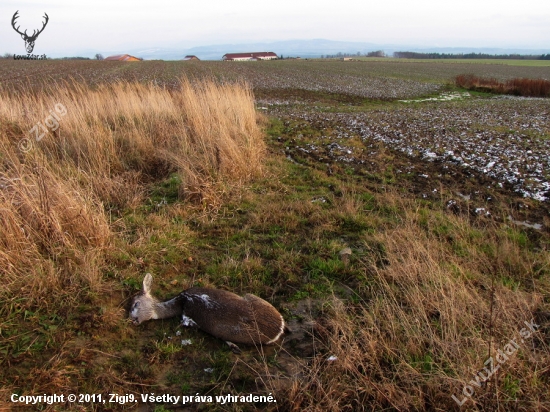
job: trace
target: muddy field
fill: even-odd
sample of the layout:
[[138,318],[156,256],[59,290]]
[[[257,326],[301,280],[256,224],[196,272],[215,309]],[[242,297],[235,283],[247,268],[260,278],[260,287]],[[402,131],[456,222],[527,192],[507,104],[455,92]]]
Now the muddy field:
[[[29,61],[0,59],[0,83],[3,88],[38,87],[72,79],[92,84],[125,80],[135,80],[141,82],[152,82],[172,87],[177,84],[177,78],[183,75],[193,78],[212,77],[226,81],[244,80],[251,84],[261,97],[263,91],[294,90],[316,91],[326,93],[337,93],[383,100],[411,98],[439,90],[441,86],[451,82],[453,77],[465,73],[505,80],[517,77],[536,78],[549,78],[550,66],[518,66],[496,62],[492,64],[427,62],[401,60],[344,62],[327,60],[317,60],[258,62],[224,62],[208,61],[202,62],[154,61],[132,62],[100,61]],[[274,93],[267,93],[272,97]]]
[[[225,81],[246,81],[254,90],[258,105],[267,114],[284,120],[293,129],[310,129],[316,138],[308,142],[308,133],[296,132],[297,144],[287,150],[296,150],[320,159],[327,158],[350,164],[368,164],[380,142],[386,148],[404,153],[414,162],[420,158],[427,164],[442,164],[443,170],[456,165],[466,174],[485,175],[496,189],[505,187],[527,198],[545,201],[550,197],[550,104],[548,99],[521,98],[450,92],[453,76],[468,73],[504,80],[516,77],[537,78],[550,78],[550,67],[530,67],[499,64],[482,64],[393,61],[342,62],[338,61],[295,61],[263,62],[249,64],[221,62],[174,62],[152,61],[133,64],[95,61],[53,61],[43,62],[0,60],[0,87],[15,91],[28,86],[32,88],[55,87],[55,83],[74,79],[91,84],[124,80],[134,80],[174,87],[180,75],[198,79],[207,77]],[[411,169],[412,165],[399,172],[431,177],[429,173]],[[351,147],[347,143],[351,137],[358,137],[364,145]]]
[[313,157],[319,161],[328,160],[359,167],[367,171],[373,164],[382,143],[384,148],[400,152],[410,158],[410,165],[402,165],[394,172],[417,176],[436,186],[437,176],[453,174],[458,176],[456,184],[460,185],[462,178],[470,176],[483,176],[489,186],[498,191],[506,188],[524,197],[546,202],[550,197],[550,106],[547,99],[473,97],[467,95],[456,101],[419,99],[419,103],[399,104],[382,109],[335,112],[321,106],[264,101],[262,106],[267,113],[285,119],[285,123],[294,133],[295,143],[286,149],[290,155],[295,151]]

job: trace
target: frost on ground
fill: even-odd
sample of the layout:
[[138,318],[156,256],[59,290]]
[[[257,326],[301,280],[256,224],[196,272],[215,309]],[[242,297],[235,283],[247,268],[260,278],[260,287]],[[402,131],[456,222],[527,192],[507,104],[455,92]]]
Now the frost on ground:
[[[272,112],[291,121],[306,123],[313,129],[327,132],[321,137],[340,141],[332,144],[330,152],[339,154],[331,160],[346,162],[362,153],[362,158],[379,150],[380,143],[411,156],[430,162],[452,163],[466,169],[472,169],[509,186],[522,195],[542,201],[550,200],[550,99],[468,99],[463,101],[429,102],[413,106],[403,106],[349,113],[320,112],[316,110],[300,110],[295,106],[288,111],[281,107],[272,107]],[[359,136],[365,144],[362,148],[350,148],[344,142],[352,136]],[[316,145],[310,144],[302,149],[311,150]]]

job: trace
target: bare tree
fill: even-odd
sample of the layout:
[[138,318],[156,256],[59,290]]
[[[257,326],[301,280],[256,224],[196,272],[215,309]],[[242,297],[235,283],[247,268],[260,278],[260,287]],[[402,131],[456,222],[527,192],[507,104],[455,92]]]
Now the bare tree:
[[378,51],[372,51],[367,53],[367,57],[386,57],[386,56],[385,52],[381,50],[376,50]]
[[98,53],[93,57],[97,60],[104,60],[104,58],[102,54]]

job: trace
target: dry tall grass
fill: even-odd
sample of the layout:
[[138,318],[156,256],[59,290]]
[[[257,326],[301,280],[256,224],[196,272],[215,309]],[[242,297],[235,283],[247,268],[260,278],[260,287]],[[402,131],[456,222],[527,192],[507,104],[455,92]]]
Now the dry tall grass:
[[541,79],[516,78],[503,82],[493,78],[483,78],[473,75],[460,75],[455,77],[455,84],[460,87],[466,88],[472,90],[486,91],[501,94],[507,94],[530,97],[550,97],[550,80]]
[[[426,215],[418,212],[409,204],[399,204],[405,215],[401,223],[375,235],[373,240],[384,246],[385,263],[381,265],[379,256],[364,260],[366,289],[361,292],[371,297],[359,305],[351,305],[335,297],[327,310],[327,323],[318,327],[320,351],[311,361],[301,380],[296,382],[288,394],[287,408],[297,411],[358,411],[362,410],[437,411],[460,410],[452,396],[464,400],[463,387],[471,385],[475,392],[464,404],[463,409],[488,410],[547,410],[550,406],[544,387],[549,375],[550,351],[543,332],[535,333],[521,344],[519,332],[545,306],[544,297],[548,292],[548,282],[542,284],[536,277],[537,268],[550,266],[550,256],[539,262],[511,238],[496,230],[487,229],[482,237],[464,218],[450,216],[452,240],[439,235],[440,228],[437,213]],[[508,343],[513,338],[522,346],[485,383],[481,380],[480,387],[470,382],[480,370],[486,376],[485,361]],[[523,291],[507,284],[510,279],[529,286],[530,291]],[[328,361],[329,356],[336,356],[336,360]]]
[[[170,173],[178,173],[181,181],[181,198],[200,200],[205,207],[217,207],[224,191],[240,184],[260,172],[264,146],[250,88],[242,84],[190,83],[184,79],[177,90],[170,91],[158,86],[124,82],[92,88],[82,84],[56,84],[40,94],[25,93],[0,95],[0,271],[3,281],[0,285],[0,302],[16,302],[18,307],[53,305],[61,297],[78,296],[80,291],[101,289],[102,252],[112,238],[106,208],[121,209],[138,205],[146,194],[145,183],[166,178]],[[31,129],[39,123],[38,134],[47,131],[38,142]]]

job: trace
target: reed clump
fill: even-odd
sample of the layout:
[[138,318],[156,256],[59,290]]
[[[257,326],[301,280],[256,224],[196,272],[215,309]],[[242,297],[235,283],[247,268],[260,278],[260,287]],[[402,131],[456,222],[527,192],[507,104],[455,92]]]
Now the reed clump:
[[192,82],[182,78],[174,91],[151,84],[121,82],[91,87],[83,83],[55,84],[39,93],[2,94],[0,100],[0,272],[4,281],[0,286],[0,302],[16,301],[23,307],[49,305],[91,290],[100,291],[102,284],[103,252],[111,243],[113,236],[108,212],[137,206],[145,200],[150,184],[177,173],[179,180],[179,199],[214,208],[221,204],[223,195],[261,173],[265,149],[260,120],[256,113],[251,89],[245,84],[220,84],[212,81]]
[[455,84],[460,87],[472,90],[501,94],[506,94],[529,97],[550,97],[550,81],[545,79],[514,78],[503,82],[493,78],[484,78],[469,74],[455,76]]

